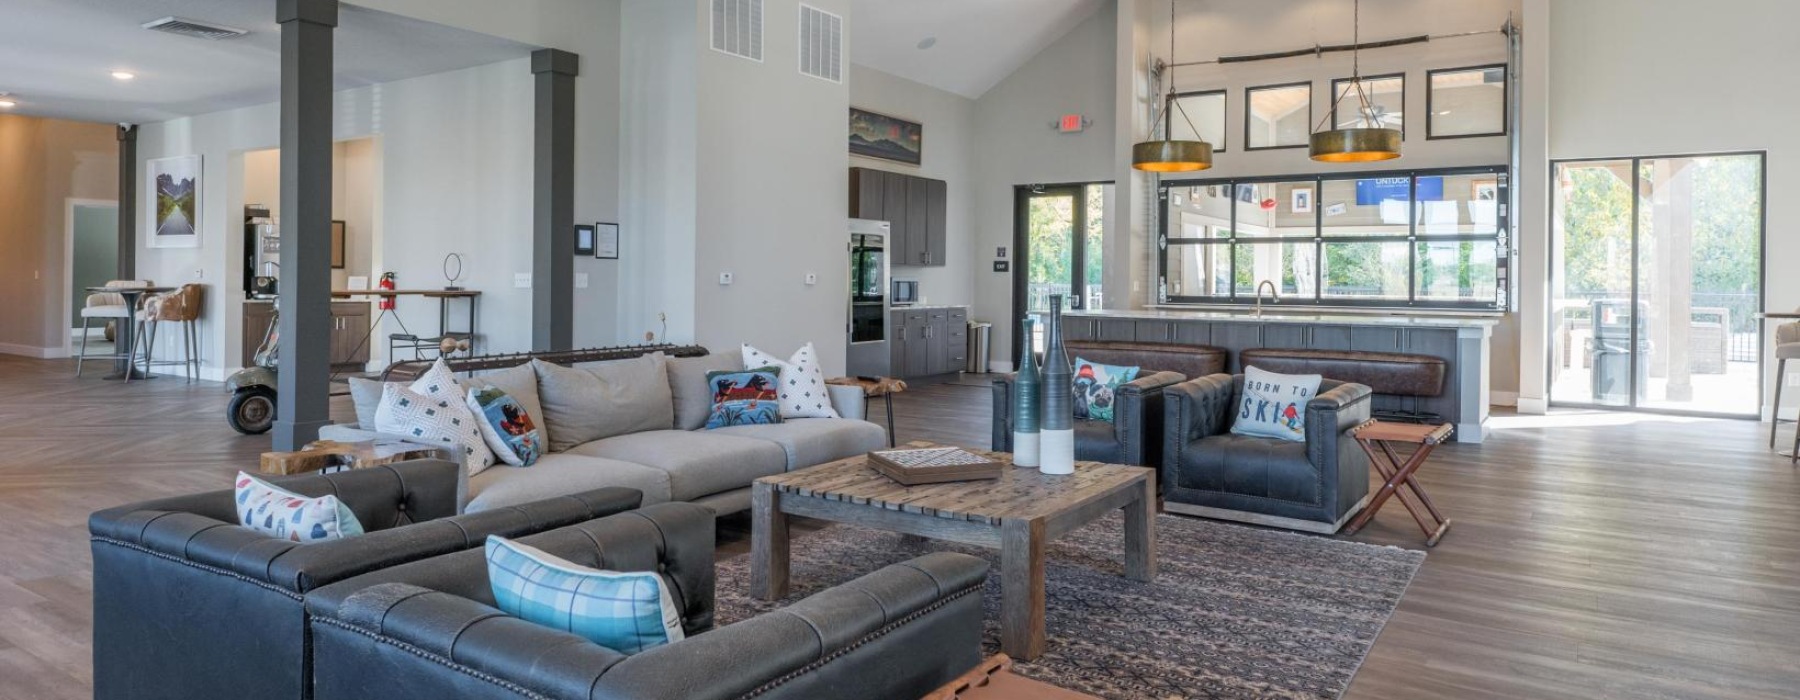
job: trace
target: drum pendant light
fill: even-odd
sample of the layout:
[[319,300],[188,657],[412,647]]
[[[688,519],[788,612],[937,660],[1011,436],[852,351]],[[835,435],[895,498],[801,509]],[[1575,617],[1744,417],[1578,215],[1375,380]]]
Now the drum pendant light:
[[[1203,140],[1185,140],[1172,138],[1172,121],[1169,121],[1169,129],[1162,140],[1148,140],[1134,144],[1132,151],[1132,167],[1138,170],[1153,172],[1191,172],[1212,168],[1212,145]],[[1198,132],[1176,98],[1173,69],[1175,61],[1175,0],[1170,0],[1170,59],[1165,68],[1168,78],[1169,92],[1164,106],[1158,113],[1149,132],[1153,138],[1159,125],[1172,118],[1169,112],[1178,111],[1196,136]]]
[[1347,89],[1335,97],[1332,107],[1310,136],[1310,157],[1317,162],[1364,162],[1390,160],[1401,157],[1402,133],[1396,129],[1384,127],[1372,106],[1360,76],[1360,0],[1354,0],[1353,21],[1353,76],[1351,81],[1358,98],[1359,127],[1322,129],[1336,115],[1338,107],[1351,90]]

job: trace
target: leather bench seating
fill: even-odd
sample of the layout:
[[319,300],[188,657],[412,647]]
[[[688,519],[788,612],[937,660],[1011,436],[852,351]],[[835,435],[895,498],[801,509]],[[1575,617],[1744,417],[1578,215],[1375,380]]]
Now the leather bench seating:
[[445,698],[716,700],[753,697],[768,700],[819,700],[921,697],[981,661],[982,588],[990,565],[975,557],[941,551],[896,564],[770,612],[714,630],[714,514],[696,504],[669,502],[520,539],[522,543],[579,565],[616,571],[660,571],[666,576],[687,638],[628,657],[567,633],[508,616],[495,609],[483,551],[473,550],[386,569],[322,588],[306,599],[317,652],[314,697],[318,700],[441,700]]
[[1326,378],[1369,386],[1374,395],[1372,412],[1376,417],[1435,420],[1435,415],[1416,411],[1415,399],[1439,397],[1443,395],[1447,373],[1445,360],[1437,357],[1415,354],[1335,350],[1259,348],[1240,351],[1240,365],[1286,374],[1319,374]]
[[[1213,347],[1178,344],[1077,340],[1065,341],[1071,363],[1079,358],[1103,364],[1140,367],[1136,380],[1121,386],[1115,394],[1114,421],[1075,420],[1076,459],[1152,467],[1160,463],[1163,440],[1162,389],[1182,381],[1225,371],[1228,356],[1225,350]],[[998,376],[993,383],[992,445],[995,451],[1011,452],[1013,448],[1012,391],[1013,374]]]
[[481,546],[488,535],[522,536],[637,508],[642,494],[623,488],[600,489],[473,514],[458,515],[457,487],[462,465],[440,460],[421,460],[334,474],[274,479],[272,483],[307,496],[337,495],[353,512],[367,533],[339,540],[304,544],[277,539],[238,525],[233,489],[228,489],[126,505],[93,513],[89,522],[93,560],[93,630],[94,696],[97,700],[132,699],[254,698],[298,700],[309,697],[313,656],[302,601],[315,588],[386,567]]

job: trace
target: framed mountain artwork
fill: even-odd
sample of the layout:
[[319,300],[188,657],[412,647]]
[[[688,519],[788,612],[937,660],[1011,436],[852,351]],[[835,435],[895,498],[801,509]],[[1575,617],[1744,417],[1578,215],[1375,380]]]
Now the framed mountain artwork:
[[922,159],[922,124],[852,107],[849,111],[849,152],[854,155],[919,165]]

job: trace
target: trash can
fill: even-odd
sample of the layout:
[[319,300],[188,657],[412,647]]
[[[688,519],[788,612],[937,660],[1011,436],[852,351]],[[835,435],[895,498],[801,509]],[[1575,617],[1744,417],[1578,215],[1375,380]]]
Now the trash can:
[[[1632,380],[1634,373],[1638,397],[1642,399],[1647,389],[1650,344],[1645,325],[1648,307],[1640,303],[1635,314],[1630,311],[1631,306],[1629,300],[1597,299],[1591,302],[1592,335],[1589,346],[1590,390],[1593,401],[1606,405],[1627,405],[1631,404]],[[1634,350],[1632,340],[1632,330],[1635,325],[1638,339]]]
[[988,369],[988,359],[991,341],[992,323],[971,321],[968,325],[966,356],[967,357],[965,371],[969,373],[986,373]]

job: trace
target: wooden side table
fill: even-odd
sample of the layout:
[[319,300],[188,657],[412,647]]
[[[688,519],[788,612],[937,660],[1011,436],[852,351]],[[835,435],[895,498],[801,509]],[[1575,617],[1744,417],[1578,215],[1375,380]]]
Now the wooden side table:
[[259,468],[262,473],[274,475],[290,475],[321,471],[334,468],[359,469],[419,459],[448,459],[445,450],[437,447],[395,440],[378,440],[346,443],[327,440],[321,440],[309,444],[300,450],[292,452],[268,452],[261,455]]
[[873,397],[880,396],[885,400],[886,424],[890,448],[896,447],[892,401],[893,394],[904,392],[907,388],[906,382],[902,379],[887,377],[864,378],[860,377],[838,377],[826,380],[827,385],[860,387],[863,391],[865,402],[865,417],[868,400]]
[[[1452,522],[1443,516],[1414,477],[1436,447],[1444,442],[1453,433],[1453,426],[1398,423],[1372,420],[1353,430],[1352,434],[1386,481],[1364,509],[1345,530],[1345,534],[1354,534],[1371,520],[1390,496],[1397,496],[1427,537],[1426,546],[1435,547]],[[1403,460],[1392,446],[1400,442],[1418,446],[1409,458]],[[1409,498],[1408,490],[1427,513],[1423,515]]]
[[925,696],[922,700],[1097,700],[1096,696],[1060,688],[1011,673],[1012,659],[1003,653],[989,658],[970,671]]

